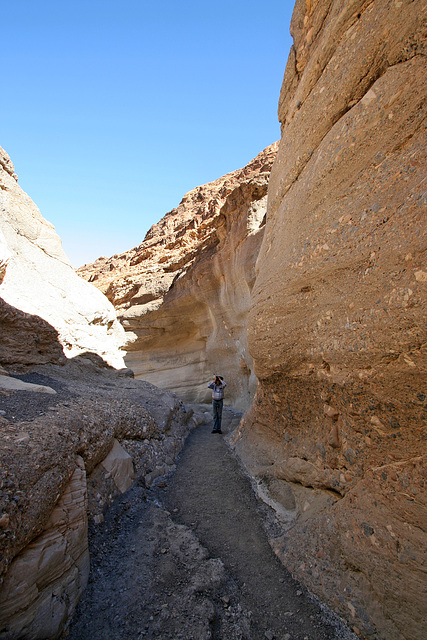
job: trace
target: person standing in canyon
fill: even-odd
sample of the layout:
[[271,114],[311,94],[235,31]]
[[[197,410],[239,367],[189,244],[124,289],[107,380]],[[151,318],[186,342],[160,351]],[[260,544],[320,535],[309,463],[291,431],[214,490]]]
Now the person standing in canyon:
[[222,376],[215,375],[214,381],[209,384],[208,388],[212,389],[212,395],[213,415],[214,425],[212,433],[222,433],[221,428],[222,412],[223,408],[224,388],[226,387],[226,383]]

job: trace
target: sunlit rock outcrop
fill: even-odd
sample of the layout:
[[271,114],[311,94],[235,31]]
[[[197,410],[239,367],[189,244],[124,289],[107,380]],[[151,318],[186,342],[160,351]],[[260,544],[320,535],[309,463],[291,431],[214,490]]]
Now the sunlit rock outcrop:
[[[120,368],[124,366],[123,355],[120,350],[124,342],[124,332],[117,320],[113,307],[98,290],[77,276],[62,248],[61,241],[52,225],[42,217],[39,210],[30,198],[19,186],[12,162],[4,150],[0,148],[0,276],[4,276],[0,288],[0,298],[9,306],[6,313],[10,314],[10,306],[21,312],[32,315],[32,330],[25,338],[16,325],[12,336],[8,326],[7,334],[9,342],[15,341],[20,347],[22,364],[41,364],[50,360],[48,344],[43,342],[46,335],[46,322],[57,331],[60,344],[66,357],[70,358],[80,353],[89,352],[99,355],[110,365]],[[39,339],[42,343],[39,349],[26,346],[28,337],[32,341]],[[40,329],[35,326],[40,318]],[[1,349],[7,348],[3,342]]]
[[248,324],[248,344],[259,382],[256,398],[237,435],[236,446],[258,483],[262,496],[278,509],[284,533],[272,542],[280,558],[308,587],[342,614],[367,638],[421,640],[425,632],[426,498],[426,267],[425,128],[427,81],[425,47],[427,5],[421,1],[297,1],[291,26],[294,42],[287,65],[279,106],[282,137],[270,178],[266,229],[258,260]]
[[[264,499],[276,510],[280,526],[271,542],[279,558],[307,587],[339,612],[361,637],[373,640],[423,640],[425,635],[426,497],[426,374],[425,153],[427,5],[421,0],[297,0],[291,26],[293,39],[278,108],[283,134],[270,177],[276,147],[269,148],[243,169],[186,194],[181,204],[150,230],[144,242],[133,250],[85,267],[79,273],[104,291],[118,311],[129,340],[128,362],[139,376],[194,400],[207,400],[206,383],[215,372],[228,376],[228,399],[238,408],[248,408],[257,383],[256,397],[232,440]],[[108,446],[85,458],[86,470],[93,474],[89,513],[101,519],[107,491],[97,491],[98,483],[113,489],[114,482],[102,463],[116,438],[140,465],[148,459],[139,452],[138,437],[130,438],[118,428],[108,432]],[[149,465],[144,471],[148,483],[172,461],[174,446],[164,422],[158,422],[162,446],[171,448],[159,462],[148,437]],[[72,455],[90,450],[94,437],[71,428],[72,437],[83,438]],[[17,507],[11,504],[11,514],[18,520]]]
[[134,249],[111,259],[102,258],[80,269],[79,273],[100,288],[114,304],[128,337],[126,364],[140,377],[166,389],[171,389],[186,401],[203,401],[210,399],[207,384],[217,372],[227,377],[227,401],[244,410],[250,405],[256,386],[252,362],[246,343],[246,325],[251,291],[255,276],[255,264],[263,234],[266,208],[268,178],[277,149],[276,144],[267,148],[245,167],[210,183],[197,188],[185,195],[180,205],[150,229],[143,243]]

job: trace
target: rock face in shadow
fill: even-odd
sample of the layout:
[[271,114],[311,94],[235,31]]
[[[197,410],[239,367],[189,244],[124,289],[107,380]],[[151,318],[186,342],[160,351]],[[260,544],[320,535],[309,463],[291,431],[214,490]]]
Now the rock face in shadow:
[[236,436],[236,447],[258,482],[261,494],[275,507],[283,523],[283,535],[273,541],[277,554],[308,587],[348,619],[366,638],[421,640],[425,632],[426,498],[426,394],[426,270],[425,127],[427,82],[425,48],[427,6],[424,2],[342,1],[300,2],[296,3],[291,28],[294,42],[287,65],[279,106],[282,136],[269,185],[267,220],[248,319],[248,344],[259,382],[256,397]]
[[23,312],[8,304],[0,297],[0,366],[6,367],[11,366],[15,369],[19,367],[27,367],[31,365],[51,363],[59,364],[65,362],[63,350],[58,338],[58,332],[47,322],[38,316]]
[[[42,217],[37,207],[25,192],[18,185],[12,162],[4,150],[0,148],[0,296],[7,304],[24,313],[39,317],[56,330],[65,355],[70,358],[84,352],[91,352],[99,355],[109,364],[118,368],[124,367],[123,354],[119,351],[124,342],[124,332],[116,317],[113,307],[98,290],[77,276],[62,248],[61,242],[53,226]],[[11,333],[6,326],[2,326],[10,346],[10,341],[16,340],[17,347],[24,341],[25,328],[20,336],[18,327]],[[38,349],[32,349],[28,363],[25,363],[25,350],[20,346],[22,364],[34,364]],[[48,350],[44,347],[37,363],[41,364],[46,361]],[[34,325],[29,335],[32,340],[38,336],[38,330]]]
[[128,337],[126,364],[140,377],[165,389],[171,389],[186,401],[206,402],[210,395],[206,387],[215,374],[227,375],[227,400],[239,409],[248,409],[256,387],[252,359],[247,350],[246,325],[251,291],[255,276],[255,264],[263,234],[269,174],[277,149],[276,144],[267,148],[245,167],[210,183],[197,188],[185,195],[180,205],[150,229],[143,243],[134,249],[110,259],[103,258],[80,269],[79,273],[100,288],[113,303]]

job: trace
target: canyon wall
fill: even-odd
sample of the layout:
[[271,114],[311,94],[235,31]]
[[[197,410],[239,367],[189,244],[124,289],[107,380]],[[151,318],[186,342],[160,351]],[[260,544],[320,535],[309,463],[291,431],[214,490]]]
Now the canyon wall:
[[[176,396],[110,368],[101,367],[80,356],[60,365],[39,365],[20,377],[28,381],[22,389],[3,389],[0,384],[0,640],[57,640],[66,630],[78,601],[86,586],[89,572],[88,521],[99,524],[113,499],[128,489],[136,479],[141,492],[160,476],[170,471],[188,433],[201,419],[188,412]],[[35,380],[44,383],[33,390]]]
[[[134,380],[132,372],[125,369],[117,371],[107,365],[99,355],[88,352],[70,359],[64,357],[57,331],[44,320],[15,308],[0,299],[0,573],[0,639],[5,640],[56,640],[65,632],[78,601],[86,586],[89,571],[88,520],[100,524],[111,501],[137,481],[141,487],[148,487],[159,477],[171,471],[189,430],[204,420],[186,409],[178,398],[147,383]],[[0,282],[8,271],[7,265],[0,274]]]
[[294,43],[287,63],[279,105],[282,134],[279,148],[269,148],[242,170],[188,193],[179,206],[152,228],[141,245],[124,254],[98,260],[79,272],[106,293],[116,308],[128,335],[128,362],[139,376],[192,400],[207,401],[206,384],[215,372],[229,378],[228,399],[237,408],[248,410],[232,442],[254,479],[260,496],[276,510],[279,526],[271,543],[279,558],[309,589],[339,612],[362,637],[374,640],[421,640],[424,636],[426,589],[426,377],[425,146],[427,5],[421,0],[297,0],[291,26]]
[[[47,351],[43,346],[43,336],[47,324],[56,331],[65,356],[70,358],[85,352],[95,353],[111,365],[121,369],[124,365],[123,356],[120,350],[124,343],[124,332],[117,318],[113,307],[98,290],[77,276],[62,248],[61,242],[52,224],[45,220],[32,200],[19,186],[12,162],[6,152],[0,147],[0,272],[4,275],[0,288],[0,296],[5,313],[1,316],[8,324],[8,336],[16,345],[20,344],[22,363],[41,364],[50,360]],[[15,309],[14,313],[22,312],[31,316],[32,328],[18,336],[17,332],[13,338],[11,332],[11,307]],[[2,351],[8,349],[2,339],[0,347]],[[14,353],[11,363],[18,364]],[[38,321],[41,327],[36,327]]]
[[425,636],[427,539],[426,460],[426,205],[425,182],[426,150],[426,3],[422,1],[351,0],[296,1],[291,27],[294,42],[287,65],[278,109],[283,133],[269,183],[267,223],[257,264],[248,322],[248,344],[259,383],[256,396],[235,437],[235,445],[258,484],[260,494],[277,510],[284,532],[271,542],[278,556],[312,591],[342,614],[364,638],[420,640]]
[[118,322],[112,304],[94,287],[76,275],[62,250],[59,238],[31,200],[18,186],[12,163],[4,151],[0,150],[0,600],[0,640],[55,640],[65,633],[77,603],[86,585],[89,571],[88,522],[101,523],[111,501],[137,481],[141,493],[160,476],[170,471],[190,429],[204,420],[185,408],[177,396],[159,389],[148,383],[134,380],[131,370],[114,368],[123,366],[124,331]]
[[128,337],[126,363],[136,375],[162,388],[172,390],[186,401],[206,402],[211,397],[207,385],[216,373],[224,375],[228,382],[226,402],[241,410],[249,407],[256,388],[252,359],[247,349],[246,326],[251,291],[255,277],[255,264],[264,231],[268,179],[277,148],[276,143],[261,153],[245,167],[187,193],[178,207],[170,212],[156,225],[151,228],[142,244],[128,252],[109,259],[101,258],[92,265],[87,265],[79,270],[80,275],[96,285],[112,301]]

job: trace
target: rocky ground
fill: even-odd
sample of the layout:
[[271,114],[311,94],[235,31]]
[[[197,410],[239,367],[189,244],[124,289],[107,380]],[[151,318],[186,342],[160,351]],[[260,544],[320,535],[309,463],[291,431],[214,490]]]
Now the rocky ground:
[[[149,491],[136,482],[130,490],[114,502],[102,524],[90,530],[91,570],[88,587],[71,624],[68,640],[142,639],[146,638],[194,640],[264,640],[349,640],[355,637],[338,619],[310,596],[302,586],[295,582],[274,555],[268,543],[265,526],[274,527],[272,516],[256,499],[249,480],[222,436],[211,434],[212,424],[200,426],[190,434],[173,474],[156,482]],[[226,408],[223,427],[225,434],[233,429],[240,416]]]

